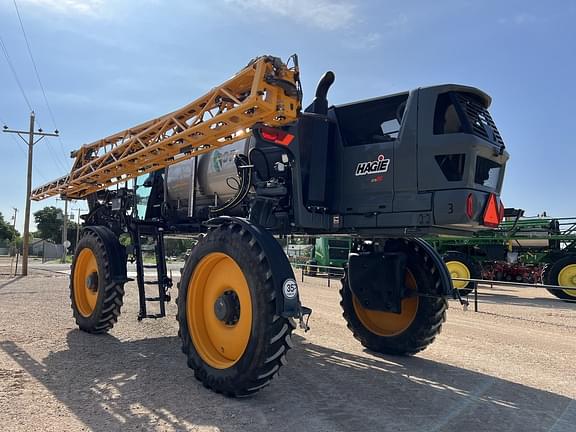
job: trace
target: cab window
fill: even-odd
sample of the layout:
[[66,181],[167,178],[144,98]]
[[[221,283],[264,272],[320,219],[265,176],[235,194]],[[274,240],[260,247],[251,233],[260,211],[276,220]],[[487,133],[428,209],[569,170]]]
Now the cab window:
[[344,141],[344,146],[348,147],[396,140],[398,137],[406,104],[408,93],[404,93],[398,95],[340,106],[335,108],[341,133]]

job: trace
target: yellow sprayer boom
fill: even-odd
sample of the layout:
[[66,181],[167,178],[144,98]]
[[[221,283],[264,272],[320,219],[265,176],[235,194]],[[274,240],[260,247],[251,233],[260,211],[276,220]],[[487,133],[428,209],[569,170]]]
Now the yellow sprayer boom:
[[301,95],[296,56],[292,68],[276,57],[264,56],[253,60],[243,69],[227,81],[193,102],[178,110],[82,147],[71,154],[75,161],[69,174],[33,190],[31,196],[32,200],[40,200],[56,195],[76,199],[85,197],[94,192],[216,149],[242,139],[254,124],[261,123],[271,126],[280,126],[295,121],[301,108]]

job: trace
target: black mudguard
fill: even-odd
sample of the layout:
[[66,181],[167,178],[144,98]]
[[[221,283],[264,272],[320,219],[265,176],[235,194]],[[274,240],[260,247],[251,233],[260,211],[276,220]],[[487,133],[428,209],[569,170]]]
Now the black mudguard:
[[110,271],[112,280],[118,283],[124,283],[130,280],[127,277],[126,254],[126,250],[124,246],[122,246],[117,237],[110,229],[104,226],[87,226],[83,228],[83,232],[90,231],[97,235],[101,239],[109,258]]
[[437,287],[437,294],[443,296],[453,296],[454,289],[451,277],[447,268],[439,253],[428,243],[424,240],[420,238],[415,238],[408,240],[413,242],[425,251],[427,255],[432,261],[439,273],[441,283],[439,287]]

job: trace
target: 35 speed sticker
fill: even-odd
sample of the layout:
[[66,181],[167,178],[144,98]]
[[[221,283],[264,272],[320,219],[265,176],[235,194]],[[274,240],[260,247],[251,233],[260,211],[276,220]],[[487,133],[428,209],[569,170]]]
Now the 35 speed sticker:
[[298,292],[297,282],[293,279],[286,279],[283,284],[283,291],[284,297],[288,299],[292,299],[296,297]]

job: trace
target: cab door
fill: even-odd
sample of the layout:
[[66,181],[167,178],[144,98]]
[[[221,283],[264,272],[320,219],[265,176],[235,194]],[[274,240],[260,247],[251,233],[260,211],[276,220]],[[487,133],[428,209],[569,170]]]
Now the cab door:
[[407,97],[407,93],[335,107],[342,142],[340,190],[340,214],[374,214],[391,212],[394,196],[395,144],[398,138],[401,120],[400,110]]

